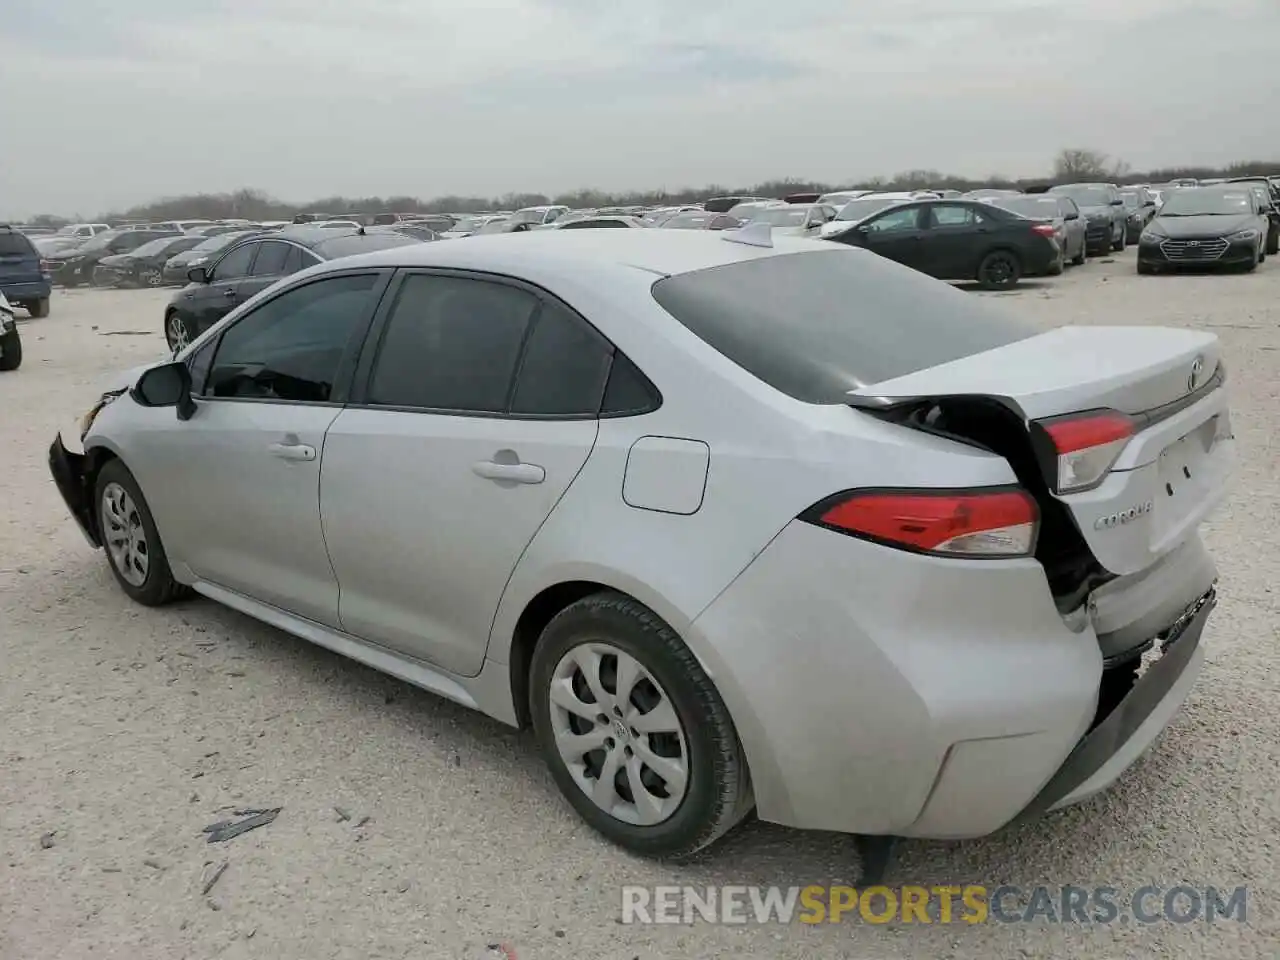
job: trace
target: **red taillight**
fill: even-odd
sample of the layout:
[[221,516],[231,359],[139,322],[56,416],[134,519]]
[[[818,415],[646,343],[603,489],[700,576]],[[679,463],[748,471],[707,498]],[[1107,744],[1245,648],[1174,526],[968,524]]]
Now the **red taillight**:
[[1049,237],[1054,237],[1056,234],[1056,228],[1051,224],[1036,224],[1032,226],[1032,231],[1042,236]]
[[1039,514],[1035,499],[1021,489],[995,488],[960,491],[853,491],[822,502],[803,518],[848,534],[898,548],[950,557],[995,558],[1031,555],[1034,551]]
[[1135,421],[1127,415],[1113,410],[1099,410],[1039,421],[1035,424],[1038,434],[1033,431],[1033,441],[1039,449],[1041,461],[1056,492],[1067,493],[1087,490],[1102,482],[1136,431]]

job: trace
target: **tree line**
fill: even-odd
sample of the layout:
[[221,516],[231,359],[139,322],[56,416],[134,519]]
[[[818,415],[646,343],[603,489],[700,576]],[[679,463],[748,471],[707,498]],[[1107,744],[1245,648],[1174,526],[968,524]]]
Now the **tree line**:
[[[840,189],[905,190],[929,188],[965,191],[982,188],[1022,189],[1044,183],[1099,180],[1126,183],[1158,183],[1181,177],[1204,179],[1252,175],[1280,175],[1280,161],[1242,161],[1222,167],[1175,167],[1136,172],[1128,164],[1095,150],[1074,148],[1061,150],[1054,161],[1052,177],[1014,178],[995,173],[979,180],[928,169],[907,170],[892,176],[831,184],[787,177],[746,186],[714,184],[693,188],[616,192],[586,189],[557,194],[511,192],[493,197],[448,195],[425,200],[412,196],[326,197],[303,203],[283,201],[253,188],[218,194],[201,193],[160,199],[123,210],[109,211],[95,218],[102,221],[242,218],[252,220],[289,220],[298,212],[321,212],[334,215],[354,213],[424,213],[505,210],[550,203],[577,208],[694,203],[716,195],[744,195],[780,198],[791,193],[826,192]],[[63,217],[44,215],[32,219],[35,224],[56,226],[70,221]]]

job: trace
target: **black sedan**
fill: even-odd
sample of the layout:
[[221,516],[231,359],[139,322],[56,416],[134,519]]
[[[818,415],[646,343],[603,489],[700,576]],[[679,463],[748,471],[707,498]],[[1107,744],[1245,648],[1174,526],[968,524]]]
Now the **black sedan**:
[[1064,252],[1055,240],[1054,224],[1034,221],[982,201],[934,200],[898,204],[852,224],[850,228],[825,238],[831,241],[860,246],[939,279],[976,281],[985,288],[995,290],[1013,287],[1021,277],[1061,273]]
[[188,281],[188,272],[193,267],[201,265],[243,240],[269,232],[261,228],[246,228],[241,230],[211,237],[207,236],[201,238],[201,242],[185,251],[171,256],[166,262],[163,268],[163,282],[167,285],[185,285]]
[[182,235],[175,229],[160,230],[147,228],[134,230],[126,229],[107,230],[96,235],[80,246],[45,255],[54,282],[62,286],[73,287],[91,283],[95,268],[106,257],[130,252],[155,239]]
[[189,250],[203,242],[206,238],[199,235],[183,234],[158,238],[145,243],[129,253],[116,254],[103,258],[97,265],[93,274],[93,284],[99,286],[130,287],[157,287],[165,284],[164,271],[166,262],[175,255]]
[[284,277],[326,260],[422,242],[412,237],[393,231],[366,233],[364,229],[344,230],[296,226],[279,232],[251,238],[231,246],[216,259],[190,269],[188,276],[190,283],[173,297],[164,312],[164,333],[171,350],[180,350],[240,304]]
[[1269,223],[1263,201],[1244,183],[1175,190],[1140,237],[1136,272],[1146,274],[1186,267],[1234,267],[1252,271],[1265,258]]

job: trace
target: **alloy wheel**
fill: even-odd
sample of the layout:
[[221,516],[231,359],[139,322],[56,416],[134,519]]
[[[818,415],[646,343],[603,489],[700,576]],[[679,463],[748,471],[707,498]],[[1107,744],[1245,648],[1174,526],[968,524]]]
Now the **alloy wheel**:
[[1008,285],[1014,278],[1016,273],[1013,261],[1006,255],[992,256],[985,265],[983,280],[993,287]]
[[185,323],[181,316],[175,313],[170,318],[168,322],[167,338],[172,349],[175,354],[186,348],[189,344],[191,338]]
[[110,483],[103,489],[101,509],[104,541],[114,566],[124,580],[134,587],[141,587],[146,581],[150,563],[150,551],[141,517],[134,502],[124,487],[117,483]]
[[140,275],[141,284],[148,287],[159,287],[162,283],[162,276],[160,271],[153,269],[149,269],[143,271]]
[[604,642],[587,642],[566,652],[553,672],[549,694],[550,721],[558,753],[574,782],[599,808],[622,822],[648,827],[663,822],[677,811],[687,792],[690,780],[688,743],[678,715],[666,691],[635,657]]

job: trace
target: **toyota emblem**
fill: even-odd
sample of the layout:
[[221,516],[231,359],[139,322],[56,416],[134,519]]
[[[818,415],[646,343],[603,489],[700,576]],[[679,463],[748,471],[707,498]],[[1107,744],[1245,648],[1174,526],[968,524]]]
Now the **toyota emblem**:
[[1198,386],[1204,365],[1204,358],[1199,356],[1193,361],[1187,383],[1187,389],[1189,393],[1194,392]]

